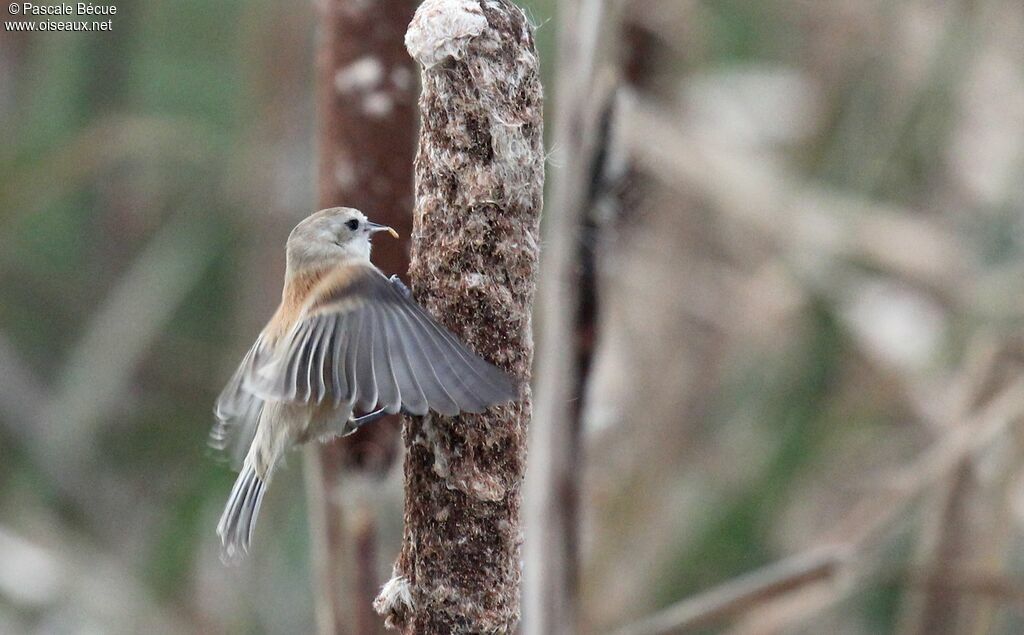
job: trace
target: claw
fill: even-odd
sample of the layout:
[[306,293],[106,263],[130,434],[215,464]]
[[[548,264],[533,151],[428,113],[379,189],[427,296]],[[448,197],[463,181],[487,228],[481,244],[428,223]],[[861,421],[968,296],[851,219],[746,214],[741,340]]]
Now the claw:
[[397,275],[398,274],[394,274],[389,277],[389,282],[394,286],[407,298],[411,296],[411,291],[408,286],[403,283]]

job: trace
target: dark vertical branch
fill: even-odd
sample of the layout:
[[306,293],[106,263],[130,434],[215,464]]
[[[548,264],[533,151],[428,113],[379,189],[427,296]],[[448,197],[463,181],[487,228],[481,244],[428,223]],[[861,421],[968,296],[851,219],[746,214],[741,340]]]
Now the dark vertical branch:
[[[319,208],[341,205],[359,208],[375,221],[393,226],[404,236],[411,230],[412,172],[415,132],[415,67],[403,51],[403,35],[415,9],[415,0],[321,0],[317,48]],[[397,455],[397,418],[369,427],[350,438],[308,451],[310,498],[313,539],[317,586],[319,631],[324,634],[348,631],[360,633],[375,632],[371,589],[376,587],[374,562],[362,554],[356,538],[365,543],[375,524],[371,518],[358,536],[349,536],[345,529],[337,489],[347,468],[382,472]],[[404,243],[381,241],[374,251],[374,261],[387,273],[403,273],[407,268],[408,256]],[[341,593],[347,588],[352,600],[343,603]]]
[[[322,0],[317,58],[320,129],[319,162],[319,202],[321,208],[342,204],[360,209],[376,222],[389,224],[405,237],[413,226],[411,213],[416,121],[415,100],[416,77],[415,66],[405,53],[402,40],[417,3],[413,0]],[[408,253],[405,245],[381,240],[374,249],[374,262],[388,273],[404,273],[408,265]]]
[[583,387],[581,367],[589,363],[587,338],[594,334],[581,313],[588,298],[581,284],[579,235],[588,208],[592,205],[595,164],[601,151],[599,130],[607,103],[594,94],[600,30],[606,11],[604,0],[584,0],[564,3],[559,36],[558,118],[554,145],[563,154],[565,165],[558,173],[553,188],[553,212],[548,222],[542,286],[543,332],[539,354],[537,424],[531,433],[532,460],[527,485],[526,523],[528,534],[526,549],[525,632],[529,634],[574,632],[577,620],[578,518],[578,474],[581,439],[580,402]]
[[357,633],[373,633],[381,630],[381,620],[372,609],[374,600],[381,583],[378,576],[377,557],[377,526],[375,514],[371,505],[363,502],[348,513],[352,519],[351,527],[355,573],[353,597],[358,598],[360,605],[352,617],[355,624]]
[[429,311],[483,357],[505,369],[521,383],[521,400],[478,415],[447,417],[432,415],[408,419],[404,430],[406,503],[403,549],[395,566],[395,575],[378,598],[377,607],[389,624],[409,633],[511,633],[519,618],[520,546],[520,493],[525,464],[525,437],[531,409],[528,382],[532,360],[531,309],[534,294],[544,170],[541,86],[532,30],[522,11],[508,0],[427,0],[419,9],[406,37],[407,49],[422,66],[421,129],[416,164],[416,196],[413,259],[409,273],[415,298]]

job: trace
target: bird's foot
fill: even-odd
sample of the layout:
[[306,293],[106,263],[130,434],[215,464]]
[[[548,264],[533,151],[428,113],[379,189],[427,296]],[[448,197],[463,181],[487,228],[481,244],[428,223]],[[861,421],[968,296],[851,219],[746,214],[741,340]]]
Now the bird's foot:
[[[372,423],[388,415],[384,408],[380,408],[371,412],[349,420],[345,432],[342,436],[347,436],[353,433],[365,425]],[[410,415],[404,408],[400,408],[400,414]]]
[[400,279],[397,274],[394,274],[389,277],[389,282],[397,289],[408,299],[411,295],[411,291],[408,286],[403,283]]
[[350,419],[346,427],[347,429],[345,435],[346,436],[353,433],[363,426],[376,421],[386,416],[387,414],[384,408],[379,408],[379,409],[361,416]]

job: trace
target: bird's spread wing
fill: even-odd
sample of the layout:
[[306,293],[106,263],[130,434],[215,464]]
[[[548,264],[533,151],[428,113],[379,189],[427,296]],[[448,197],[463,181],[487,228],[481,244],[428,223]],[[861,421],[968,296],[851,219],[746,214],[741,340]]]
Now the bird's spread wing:
[[262,335],[247,353],[237,369],[217,399],[215,410],[217,421],[210,434],[209,445],[229,458],[233,467],[237,469],[241,465],[256,432],[256,426],[263,404],[263,400],[245,387],[246,378],[255,373],[266,353]]
[[372,266],[349,266],[337,276],[325,278],[324,286],[290,333],[276,347],[272,359],[249,376],[248,388],[265,400],[325,404],[366,412],[377,406],[393,414],[401,408],[421,416],[431,409],[448,416],[463,412],[480,412],[491,405],[515,399],[517,391],[509,376],[472,352]]

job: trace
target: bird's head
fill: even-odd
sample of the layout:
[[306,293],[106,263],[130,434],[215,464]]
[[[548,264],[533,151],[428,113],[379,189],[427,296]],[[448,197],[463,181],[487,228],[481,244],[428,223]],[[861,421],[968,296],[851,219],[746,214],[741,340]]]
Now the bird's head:
[[370,238],[377,233],[385,230],[397,238],[397,233],[390,227],[369,221],[363,213],[353,208],[336,207],[318,211],[300,222],[292,231],[287,242],[287,263],[290,271],[297,271],[312,267],[332,266],[348,259],[369,260],[371,248]]

